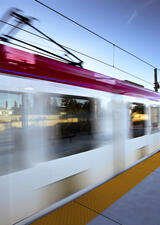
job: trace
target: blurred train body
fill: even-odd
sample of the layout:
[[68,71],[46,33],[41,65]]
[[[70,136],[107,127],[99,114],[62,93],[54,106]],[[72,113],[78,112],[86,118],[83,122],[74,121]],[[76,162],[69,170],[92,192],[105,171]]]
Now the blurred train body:
[[0,225],[23,224],[37,217],[70,201],[109,179],[159,150],[160,146],[160,95],[149,90],[106,76],[47,58],[2,45],[0,45]]

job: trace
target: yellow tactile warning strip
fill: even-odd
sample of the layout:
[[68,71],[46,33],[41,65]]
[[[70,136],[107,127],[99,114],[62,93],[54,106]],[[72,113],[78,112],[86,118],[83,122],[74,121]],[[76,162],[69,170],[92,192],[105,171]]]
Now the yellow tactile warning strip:
[[98,215],[98,213],[92,211],[74,202],[72,202],[68,204],[49,214],[32,223],[34,225],[77,225],[86,224]]
[[34,225],[85,225],[106,209],[130,190],[147,176],[160,166],[160,152],[159,152],[140,163],[134,167],[126,171],[100,186],[87,193],[66,205],[50,213],[36,221],[31,224]]

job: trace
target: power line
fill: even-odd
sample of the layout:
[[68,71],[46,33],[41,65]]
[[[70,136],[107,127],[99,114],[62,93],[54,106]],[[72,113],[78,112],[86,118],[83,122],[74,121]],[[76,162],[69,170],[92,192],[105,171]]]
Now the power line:
[[105,65],[113,68],[119,70],[119,71],[127,74],[135,78],[147,83],[151,85],[154,85],[152,83],[145,80],[131,73],[121,69],[120,68],[106,62],[100,60],[96,58],[90,56],[86,54],[80,52],[76,50],[72,49],[68,47],[65,48],[67,48],[74,51],[75,52],[91,59]]
[[153,68],[157,68],[155,66],[148,62],[144,60],[132,53],[124,49],[112,42],[102,36],[86,27],[77,22],[61,13],[47,5],[38,0],[34,0],[38,3],[49,9],[59,15],[63,17],[73,23],[86,30],[94,35],[107,42],[115,47],[128,54],[140,61]]
[[147,81],[133,74],[121,69],[118,67],[113,67],[116,69],[131,76],[144,82],[149,84],[153,86],[153,83]]
[[[77,53],[93,60],[105,65],[113,68],[119,71],[129,75],[146,83],[150,85],[154,85],[152,83],[145,80],[127,71],[123,70],[120,68],[115,66],[114,64],[112,65],[106,62],[100,60],[96,58],[92,57],[87,54],[83,53],[71,48],[64,46],[64,47]],[[18,29],[28,33],[32,35],[36,36],[40,38],[48,41],[49,42],[51,41],[49,40],[48,39],[34,33],[21,28],[17,27],[12,24],[9,23],[2,20],[0,20],[0,22],[4,23],[10,26],[16,27]],[[30,49],[31,48],[24,47],[24,48],[37,53],[42,54],[42,53],[38,51]],[[16,44],[10,42],[10,44],[12,44],[23,48],[23,46]],[[42,55],[49,57],[50,57],[49,55],[45,54]]]

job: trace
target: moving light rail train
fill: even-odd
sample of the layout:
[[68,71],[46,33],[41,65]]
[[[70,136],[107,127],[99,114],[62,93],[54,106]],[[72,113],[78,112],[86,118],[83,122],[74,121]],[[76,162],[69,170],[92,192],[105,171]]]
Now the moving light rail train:
[[0,221],[0,225],[24,224],[70,201],[109,179],[159,150],[160,146],[160,95],[138,86],[71,65],[9,47],[4,45],[0,45]]

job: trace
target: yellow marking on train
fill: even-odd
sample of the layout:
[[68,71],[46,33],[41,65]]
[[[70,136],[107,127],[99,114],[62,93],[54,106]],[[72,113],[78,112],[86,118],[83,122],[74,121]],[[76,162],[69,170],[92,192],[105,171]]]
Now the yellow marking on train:
[[134,167],[126,171],[98,187],[80,197],[66,205],[52,212],[32,223],[32,225],[85,225],[110,206],[119,199],[126,193],[129,191],[151,173],[160,166],[160,153],[157,153]]

